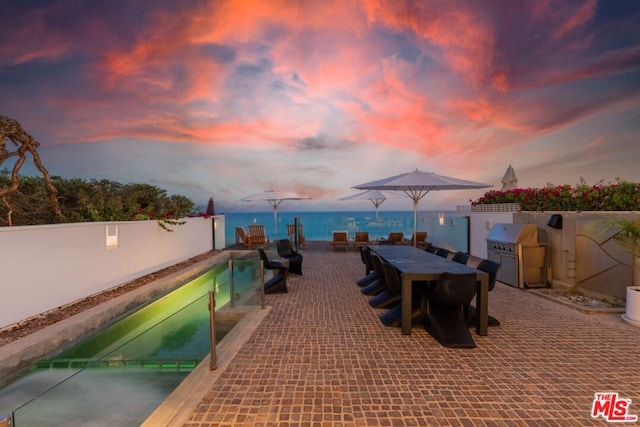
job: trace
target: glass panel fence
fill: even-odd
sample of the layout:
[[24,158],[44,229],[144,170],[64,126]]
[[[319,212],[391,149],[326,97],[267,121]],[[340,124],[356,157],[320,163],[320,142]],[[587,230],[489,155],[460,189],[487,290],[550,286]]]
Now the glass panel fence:
[[139,425],[211,351],[210,296],[212,291],[215,301],[215,339],[218,343],[238,321],[231,322],[225,312],[244,305],[260,306],[262,302],[260,260],[251,253],[214,267],[197,278],[100,331],[54,358],[37,362],[29,373],[0,392],[0,400],[15,399],[12,408],[0,408],[0,414],[12,412],[14,426],[85,425]]

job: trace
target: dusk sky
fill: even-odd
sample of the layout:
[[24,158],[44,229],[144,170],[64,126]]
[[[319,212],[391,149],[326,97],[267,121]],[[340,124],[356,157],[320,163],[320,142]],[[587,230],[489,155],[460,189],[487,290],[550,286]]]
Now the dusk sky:
[[[345,202],[338,199],[355,193],[354,185],[417,169],[493,185],[498,191],[507,166],[513,164],[521,187],[586,183],[613,182],[617,178],[640,182],[640,1],[503,0],[492,1],[309,0],[305,1],[143,0],[0,0],[0,114],[16,119],[42,144],[38,153],[52,176],[148,183],[187,196],[203,207],[212,195],[218,211],[269,210],[269,205],[237,202],[241,198],[263,190],[275,189],[309,194],[313,200],[283,203],[282,210],[351,210],[372,208],[368,202]],[[453,209],[485,194],[485,190],[434,192],[421,201],[422,210]],[[396,199],[385,206],[411,210],[411,202]],[[36,175],[31,165],[22,173]]]

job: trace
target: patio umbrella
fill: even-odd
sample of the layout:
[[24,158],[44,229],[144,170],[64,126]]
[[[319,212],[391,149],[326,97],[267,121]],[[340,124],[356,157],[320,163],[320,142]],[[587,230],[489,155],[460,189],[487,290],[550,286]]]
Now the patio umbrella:
[[[384,193],[378,190],[368,190],[363,192],[362,192],[349,196],[339,199],[344,201],[353,200],[367,200],[371,201],[374,206],[375,210],[376,218],[376,231],[380,223],[379,222],[378,209],[386,199],[391,199],[404,198],[404,196],[399,196],[392,192],[388,193]],[[376,238],[380,238],[377,235]]]
[[415,171],[394,176],[354,186],[353,188],[364,190],[401,191],[413,200],[414,208],[414,239],[413,244],[416,245],[415,236],[417,225],[417,214],[419,202],[423,197],[431,191],[486,188],[492,186],[487,184],[439,175],[433,173],[420,171],[416,169]]
[[513,168],[511,164],[510,164],[507,169],[501,181],[503,185],[502,186],[501,191],[505,191],[517,188],[517,177]]
[[274,216],[275,238],[277,241],[277,209],[281,202],[285,200],[295,200],[312,199],[309,196],[297,193],[280,191],[268,190],[244,198],[240,201],[248,202],[259,201],[267,201],[273,208]]

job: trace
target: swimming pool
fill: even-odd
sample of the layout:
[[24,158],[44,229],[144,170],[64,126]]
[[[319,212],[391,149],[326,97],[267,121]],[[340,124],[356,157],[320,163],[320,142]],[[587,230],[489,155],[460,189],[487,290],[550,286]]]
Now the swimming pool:
[[220,341],[237,321],[230,318],[224,319],[224,313],[233,304],[255,304],[261,285],[258,260],[253,258],[233,260],[233,301],[231,295],[228,264],[219,265],[167,295],[162,297],[52,358],[38,361],[29,374],[0,391],[0,414],[12,413],[15,426],[80,425],[139,425],[210,352],[209,292],[214,291],[216,307],[216,342]]

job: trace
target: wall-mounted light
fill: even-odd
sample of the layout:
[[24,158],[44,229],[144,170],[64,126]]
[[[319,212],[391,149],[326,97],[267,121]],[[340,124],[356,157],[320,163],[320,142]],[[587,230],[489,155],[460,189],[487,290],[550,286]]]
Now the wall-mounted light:
[[438,219],[439,225],[443,226],[444,224],[444,215],[445,214],[441,213],[438,215]]
[[117,248],[119,244],[118,241],[118,225],[105,225],[105,248]]
[[550,227],[554,229],[562,229],[563,227],[563,220],[562,215],[558,214],[555,214],[551,215],[547,224]]
[[491,220],[487,220],[486,223],[486,229],[491,230],[491,229],[493,226],[493,221]]
[[450,223],[452,227],[455,227],[456,223],[455,218],[451,218]]

